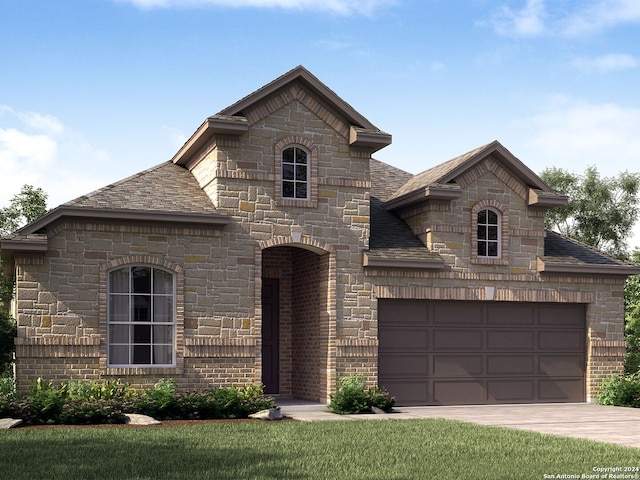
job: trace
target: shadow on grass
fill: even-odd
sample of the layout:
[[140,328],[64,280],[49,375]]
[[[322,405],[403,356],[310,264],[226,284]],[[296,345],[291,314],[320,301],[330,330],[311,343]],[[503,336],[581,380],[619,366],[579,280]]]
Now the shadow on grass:
[[222,479],[266,479],[287,478],[294,479],[305,478],[295,472],[283,472],[283,452],[260,452],[248,446],[246,442],[225,445],[225,438],[210,439],[211,431],[194,428],[100,429],[81,429],[62,429],[14,431],[0,439],[2,447],[0,458],[1,477],[15,480],[40,478],[74,480],[109,479]]

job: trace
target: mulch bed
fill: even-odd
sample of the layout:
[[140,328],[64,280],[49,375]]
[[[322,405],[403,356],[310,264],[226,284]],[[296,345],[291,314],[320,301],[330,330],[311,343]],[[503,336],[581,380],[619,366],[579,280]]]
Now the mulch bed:
[[[264,422],[264,420],[252,419],[207,419],[205,420],[163,420],[161,424],[151,425],[125,424],[101,424],[79,425],[20,425],[14,428],[25,429],[40,429],[63,428],[144,428],[158,428],[173,427],[188,426],[215,423],[245,423]],[[289,417],[284,417],[281,421],[295,421]]]

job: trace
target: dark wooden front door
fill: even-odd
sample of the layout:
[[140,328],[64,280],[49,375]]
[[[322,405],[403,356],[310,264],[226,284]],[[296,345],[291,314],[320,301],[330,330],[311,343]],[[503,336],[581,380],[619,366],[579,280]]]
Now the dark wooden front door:
[[275,394],[279,393],[279,279],[274,279],[264,278],[262,281],[262,381],[265,387],[265,394]]

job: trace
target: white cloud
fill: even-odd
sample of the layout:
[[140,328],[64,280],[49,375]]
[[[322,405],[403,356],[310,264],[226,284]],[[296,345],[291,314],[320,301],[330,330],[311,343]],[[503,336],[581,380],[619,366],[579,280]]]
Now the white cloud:
[[609,54],[597,57],[580,57],[573,60],[572,65],[581,70],[588,72],[601,73],[605,73],[636,68],[638,66],[638,62],[636,58],[630,55],[624,54]]
[[561,19],[559,23],[560,31],[566,36],[573,37],[577,37],[594,34],[619,25],[640,22],[640,2],[637,0],[597,0],[571,13],[565,18]]
[[370,15],[379,8],[395,4],[398,0],[115,0],[121,3],[130,3],[138,7],[147,9],[156,8],[197,8],[213,6],[228,7],[282,8],[286,9],[299,10],[327,11],[341,15],[360,14]]
[[507,5],[502,6],[491,14],[488,20],[479,23],[485,25],[490,25],[499,35],[514,36],[531,36],[552,35],[568,37],[580,37],[596,34],[619,25],[640,23],[640,0],[593,0],[589,2],[575,2],[567,0],[527,0],[522,8],[513,8]]
[[544,0],[527,0],[526,4],[523,8],[516,10],[504,5],[492,14],[488,23],[494,28],[496,32],[502,35],[513,36],[535,36],[544,33],[545,28],[544,24],[545,10]]
[[611,176],[625,170],[640,171],[640,138],[637,134],[640,129],[640,109],[629,108],[609,103],[596,104],[564,96],[556,96],[547,103],[545,110],[530,119],[529,124],[531,134],[526,144],[531,150],[526,156],[544,162],[548,166],[554,165],[580,174],[590,165],[595,165],[603,175]]
[[8,106],[0,106],[0,207],[6,206],[12,197],[18,193],[24,184],[29,184],[43,189],[49,196],[48,207],[53,207],[105,184],[104,178],[105,172],[109,172],[109,158],[106,153],[94,147],[81,136],[68,128],[58,119],[50,115],[33,112],[19,112]]

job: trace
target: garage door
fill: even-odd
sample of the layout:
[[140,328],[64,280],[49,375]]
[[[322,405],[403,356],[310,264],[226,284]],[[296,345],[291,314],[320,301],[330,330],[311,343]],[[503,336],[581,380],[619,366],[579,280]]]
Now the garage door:
[[379,306],[379,383],[397,398],[397,405],[443,405],[565,402],[585,402],[585,332],[586,326],[584,305],[575,304],[529,304],[506,302],[465,302],[380,299]]

